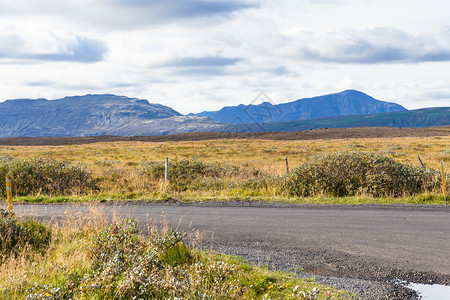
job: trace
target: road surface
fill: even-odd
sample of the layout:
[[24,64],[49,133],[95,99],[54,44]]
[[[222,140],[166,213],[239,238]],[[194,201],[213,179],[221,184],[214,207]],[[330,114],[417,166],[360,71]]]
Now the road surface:
[[[202,236],[202,246],[225,252],[250,257],[255,261],[270,262],[286,267],[297,267],[320,275],[346,277],[382,281],[398,278],[418,282],[437,282],[450,285],[450,207],[402,206],[305,206],[265,204],[251,202],[221,203],[212,202],[192,204],[129,204],[120,206],[109,204],[99,205],[100,209],[110,215],[114,211],[124,217],[135,218],[141,224],[161,224],[163,219],[171,227],[187,232],[190,239],[199,242],[198,235]],[[90,205],[53,204],[41,205],[15,205],[14,211],[19,215],[29,215],[47,218],[60,218],[80,212],[83,214],[88,213]]]

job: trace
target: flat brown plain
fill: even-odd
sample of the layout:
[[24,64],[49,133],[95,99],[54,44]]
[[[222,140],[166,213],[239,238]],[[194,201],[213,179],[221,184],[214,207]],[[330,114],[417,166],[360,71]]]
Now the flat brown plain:
[[290,132],[252,132],[246,133],[224,132],[197,132],[172,135],[152,136],[134,136],[130,137],[112,136],[67,137],[26,137],[0,138],[0,145],[7,146],[30,146],[59,145],[77,145],[104,142],[129,141],[154,142],[179,141],[195,141],[225,139],[252,139],[275,140],[306,140],[329,139],[347,139],[372,138],[411,137],[450,136],[450,125],[444,126],[425,128],[403,128],[381,127],[343,128],[332,128]]

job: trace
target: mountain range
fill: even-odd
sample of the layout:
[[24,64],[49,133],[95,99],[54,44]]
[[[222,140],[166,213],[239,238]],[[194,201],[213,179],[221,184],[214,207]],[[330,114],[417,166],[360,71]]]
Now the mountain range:
[[437,108],[428,108],[376,114],[362,115],[355,115],[323,118],[302,120],[281,122],[263,123],[241,124],[235,125],[232,129],[236,132],[265,132],[270,131],[274,132],[279,131],[300,131],[324,128],[340,128],[363,127],[396,127],[400,128],[409,127],[428,127],[450,125],[450,107],[439,107]]
[[163,105],[150,103],[146,100],[108,94],[101,95],[91,95],[68,97],[54,100],[40,99],[26,99],[8,100],[0,104],[0,137],[27,136],[31,137],[42,136],[83,136],[106,135],[136,135],[180,133],[185,132],[211,130],[222,125],[204,117],[183,116],[171,108]]
[[450,125],[450,107],[409,111],[397,104],[377,100],[359,91],[349,90],[343,92],[311,98],[306,98],[276,105],[263,93],[255,104],[226,107],[220,110],[193,114],[185,116],[164,105],[151,103],[147,100],[109,94],[76,96],[53,100],[41,99],[19,99],[0,102],[0,137],[75,136],[116,135],[122,136],[161,135],[191,132],[293,131],[318,128],[376,126],[417,127]]
[[265,93],[262,93],[255,99],[263,102],[258,104],[242,105],[225,107],[218,111],[206,111],[196,114],[191,115],[208,117],[219,122],[237,124],[279,122],[311,119],[337,116],[375,114],[388,112],[405,111],[406,109],[400,105],[392,103],[377,100],[366,94],[355,90],[347,90],[342,92],[310,98],[297,99],[296,101],[275,105]]

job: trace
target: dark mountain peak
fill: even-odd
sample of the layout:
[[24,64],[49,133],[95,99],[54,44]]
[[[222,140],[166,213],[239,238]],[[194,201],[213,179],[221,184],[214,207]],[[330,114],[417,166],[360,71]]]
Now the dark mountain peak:
[[114,109],[116,112],[125,111],[127,112],[120,112],[126,114],[130,111],[136,109],[140,111],[145,111],[152,112],[141,115],[149,119],[182,115],[169,107],[160,104],[150,103],[147,99],[132,98],[110,94],[87,94],[80,96],[69,96],[59,99],[51,100],[52,104],[68,107],[83,105],[87,108],[101,110],[105,109],[110,112]]
[[370,96],[363,92],[356,90],[351,89],[336,93],[332,93],[324,95],[307,98],[302,98],[295,101],[308,101],[322,99],[328,99],[326,100],[335,99],[351,99],[356,98],[360,100],[365,100],[370,99],[375,100],[374,98]]
[[405,108],[397,104],[377,100],[362,92],[350,89],[342,92],[308,98],[299,99],[292,102],[284,103],[278,105],[268,102],[246,105],[241,104],[233,107],[226,107],[218,111],[203,112],[195,115],[203,116],[207,116],[216,121],[227,123],[234,123],[238,121],[239,123],[278,122],[338,116],[355,115],[372,114],[406,110]]
[[345,90],[339,93],[336,94],[352,95],[364,95],[369,97],[371,97],[363,92],[357,90],[351,89],[347,89],[349,90]]
[[125,96],[121,96],[112,94],[85,94],[87,95],[71,96],[67,96],[61,99],[56,99],[52,101],[96,101],[100,102],[117,101],[124,101],[139,100],[135,98],[130,98]]
[[18,99],[9,99],[4,101],[4,103],[32,103],[41,102],[45,102],[49,101],[48,99],[44,98],[31,99],[27,98],[22,98]]
[[139,99],[134,102],[145,105],[150,105],[149,101],[144,99]]
[[82,96],[70,96],[53,100],[41,100],[23,99],[6,101],[0,104],[0,137],[17,136],[73,136],[96,135],[117,132],[118,128],[126,127],[136,123],[141,124],[150,120],[169,118],[182,115],[169,107],[158,104],[151,104],[147,100],[109,94],[90,94]]
[[[346,90],[335,94],[336,96],[353,98],[366,99],[370,99],[378,101],[380,101],[373,98],[373,97],[363,92],[357,90],[349,89],[351,90]],[[382,100],[381,102],[383,102]]]
[[273,104],[271,102],[267,101],[263,102],[262,102],[258,104],[251,104],[254,106],[273,106]]

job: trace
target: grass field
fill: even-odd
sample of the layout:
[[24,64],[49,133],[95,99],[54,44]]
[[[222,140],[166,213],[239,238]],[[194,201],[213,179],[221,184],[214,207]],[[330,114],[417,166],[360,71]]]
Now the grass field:
[[[96,180],[101,192],[91,193],[77,199],[160,199],[175,198],[185,200],[226,199],[268,199],[295,202],[318,202],[333,203],[338,202],[351,203],[396,202],[419,203],[423,202],[446,203],[445,198],[437,195],[397,199],[373,199],[365,196],[337,199],[332,199],[322,194],[312,198],[304,199],[288,197],[272,190],[270,184],[265,184],[261,187],[249,189],[240,187],[228,188],[220,187],[173,189],[161,179],[149,178],[141,175],[144,162],[162,162],[166,156],[172,161],[184,159],[194,159],[209,163],[218,162],[241,168],[248,175],[235,177],[235,181],[249,180],[249,174],[255,170],[272,175],[283,175],[286,171],[285,159],[287,156],[291,170],[300,164],[311,160],[313,156],[322,153],[331,153],[343,151],[355,151],[376,153],[388,156],[399,162],[420,166],[418,155],[427,167],[439,170],[441,160],[447,168],[450,163],[450,136],[437,136],[435,137],[420,137],[337,139],[290,141],[259,140],[251,139],[163,142],[117,142],[59,146],[6,146],[0,147],[3,156],[10,156],[21,159],[28,159],[32,157],[44,157],[72,163],[83,163]],[[20,199],[45,200],[47,195],[36,195]],[[58,197],[59,201],[77,198],[76,195],[65,195],[71,197]]]

